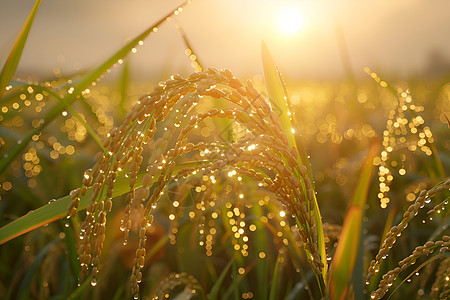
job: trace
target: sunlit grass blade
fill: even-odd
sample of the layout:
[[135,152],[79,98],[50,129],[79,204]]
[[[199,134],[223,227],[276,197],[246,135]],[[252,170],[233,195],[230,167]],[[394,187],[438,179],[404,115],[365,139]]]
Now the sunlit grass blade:
[[349,290],[349,286],[359,249],[364,208],[369,190],[374,168],[373,159],[378,153],[379,149],[379,142],[375,141],[371,145],[368,152],[363,169],[360,174],[359,179],[352,198],[351,204],[346,215],[339,239],[337,248],[333,258],[329,276],[329,283],[330,295],[332,299],[346,299],[346,294]]
[[125,60],[123,64],[123,69],[118,83],[118,87],[120,95],[120,100],[118,108],[118,114],[121,120],[124,118],[127,112],[125,106],[125,104],[128,99],[127,92],[130,84],[130,80],[129,61]]
[[289,114],[289,111],[287,102],[287,98],[284,91],[283,85],[276,66],[270,53],[265,43],[263,41],[262,48],[262,59],[264,71],[264,76],[266,84],[268,94],[270,99],[278,108],[281,112],[278,118],[281,124],[283,131],[286,135],[290,147],[296,147],[295,137],[291,130],[292,126]]
[[39,126],[33,130],[22,140],[16,146],[12,147],[4,157],[0,161],[0,173],[3,173],[4,171],[12,161],[26,146],[32,139],[33,135],[38,134],[66,108],[66,104],[70,105],[75,101],[77,96],[99,78],[103,74],[121,59],[129,54],[131,50],[153,32],[162,24],[172,17],[178,10],[191,2],[187,0],[158,21],[152,25],[139,35],[120,49],[100,65],[85,75],[74,83],[72,93],[68,93],[61,99],[62,101],[53,107],[47,114]]
[[[299,164],[306,166],[311,182],[313,182],[310,163],[305,150],[301,144],[301,141],[297,142],[294,135],[293,127],[288,106],[288,101],[283,82],[277,68],[267,47],[263,41],[262,48],[262,57],[265,81],[269,96],[272,102],[280,109],[281,113],[278,117],[281,127],[287,138],[289,146],[296,149],[299,155],[298,160]],[[326,281],[328,266],[326,258],[326,252],[321,217],[317,201],[314,190],[312,186],[314,199],[313,208],[314,211],[313,216],[317,225],[317,236],[318,248],[321,259],[324,266],[322,269],[322,283],[326,285]]]
[[41,1],[42,0],[37,0],[34,5],[16,40],[14,45],[7,59],[0,75],[0,98],[1,98],[8,84],[13,76],[15,72],[19,62],[30,30]]

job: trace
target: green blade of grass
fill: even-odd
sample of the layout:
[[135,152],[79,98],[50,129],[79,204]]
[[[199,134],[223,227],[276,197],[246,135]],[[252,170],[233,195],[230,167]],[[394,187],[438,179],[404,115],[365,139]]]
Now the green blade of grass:
[[83,91],[87,88],[119,60],[128,55],[131,51],[139,42],[143,40],[162,24],[169,19],[182,7],[191,2],[187,0],[162,18],[116,52],[111,57],[96,68],[86,74],[72,86],[74,91],[71,94],[67,93],[63,98],[61,102],[54,106],[43,119],[43,122],[15,146],[11,149],[8,152],[0,161],[0,175],[5,170],[12,161],[26,146],[32,139],[33,135],[38,134],[52,121],[66,108],[66,104],[71,105],[81,93]]
[[0,98],[1,98],[7,86],[14,74],[18,65],[21,56],[31,27],[40,4],[42,0],[37,0],[34,5],[16,40],[14,45],[7,59],[0,75]]
[[345,218],[337,247],[330,270],[329,281],[329,286],[331,299],[345,299],[353,272],[357,257],[359,248],[364,208],[366,202],[374,167],[373,162],[373,158],[378,154],[379,148],[379,142],[377,141],[370,146],[363,169],[360,175],[359,180],[355,189],[351,203]]
[[289,114],[287,100],[282,83],[277,68],[269,51],[265,43],[263,41],[262,48],[262,58],[264,73],[267,89],[269,97],[274,104],[280,109],[281,113],[278,118],[282,128],[284,134],[286,135],[290,148],[296,147],[295,137],[291,130],[292,126]]
[[[71,201],[70,194],[49,203],[35,210],[31,211],[25,215],[11,222],[0,228],[0,245],[23,234],[66,216],[68,207]],[[130,191],[129,183],[131,178],[123,177],[118,177],[116,180],[112,197],[116,197],[124,194]],[[84,210],[91,202],[92,188],[88,188],[85,196],[81,198],[78,210]],[[147,172],[142,172],[138,174],[136,183],[134,187],[138,188],[142,186],[142,179]],[[176,171],[184,167],[194,166],[202,162],[194,162],[192,163],[179,164],[173,169]]]
[[[305,150],[300,141],[296,141],[294,134],[292,131],[293,125],[290,116],[291,115],[288,108],[288,100],[282,80],[275,64],[267,47],[263,41],[262,48],[262,57],[264,73],[267,89],[271,101],[281,110],[281,114],[278,118],[282,129],[287,138],[290,148],[295,148],[299,154],[298,159],[298,163],[305,166],[308,170],[308,176],[311,182],[314,182],[312,175],[310,163]],[[326,257],[326,251],[321,217],[316,196],[315,197],[314,187],[312,187],[314,200],[313,207],[313,214],[316,224],[318,247],[322,262],[324,266],[322,269],[322,278],[319,280],[324,284],[326,284],[328,265]]]
[[231,259],[230,261],[224,269],[218,279],[214,284],[209,295],[208,299],[210,300],[214,300],[218,299],[220,289],[225,277],[229,270],[231,266],[233,261]]
[[192,61],[197,63],[197,67],[194,67],[195,72],[196,71],[200,71],[200,72],[204,70],[204,68],[200,61],[198,56],[193,50],[190,43],[189,42],[185,33],[180,24],[176,24],[176,26],[184,42],[186,47],[190,52],[191,53],[189,56],[190,59],[194,57],[191,56],[194,55],[195,59]]

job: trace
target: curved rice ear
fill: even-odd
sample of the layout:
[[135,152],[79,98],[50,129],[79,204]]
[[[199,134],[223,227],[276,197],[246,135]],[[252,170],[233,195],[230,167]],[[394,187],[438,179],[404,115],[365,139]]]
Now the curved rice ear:
[[[306,178],[309,178],[310,182],[314,182],[313,179],[310,163],[306,152],[299,139],[295,139],[294,134],[295,130],[293,130],[295,126],[294,121],[289,110],[289,105],[288,96],[284,87],[284,84],[279,72],[265,43],[263,41],[262,46],[262,60],[266,85],[271,104],[276,106],[280,111],[278,118],[284,134],[286,135],[290,149],[294,148],[298,153],[297,160],[300,166],[306,166],[307,170]],[[326,251],[321,216],[313,185],[311,184],[313,203],[313,215],[316,224],[317,238],[317,244],[323,267],[320,276],[316,273],[317,276],[321,277],[319,281],[325,286],[326,282],[328,266],[326,256]]]

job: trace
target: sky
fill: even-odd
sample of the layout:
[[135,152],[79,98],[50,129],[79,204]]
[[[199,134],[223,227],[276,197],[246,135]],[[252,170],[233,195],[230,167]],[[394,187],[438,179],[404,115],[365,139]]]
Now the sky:
[[[343,78],[349,74],[356,77],[365,76],[364,67],[369,67],[376,72],[392,78],[401,79],[430,74],[430,67],[433,63],[442,69],[439,74],[450,71],[450,0],[400,0],[392,1],[320,0],[286,1],[264,0],[193,0],[180,15],[160,27],[158,31],[147,38],[137,52],[129,57],[130,69],[135,80],[162,79],[173,73],[186,75],[192,71],[188,57],[184,54],[185,46],[175,24],[180,24],[195,52],[204,66],[229,69],[239,76],[252,76],[262,73],[261,54],[261,42],[266,43],[282,73],[293,79],[324,79]],[[105,60],[129,40],[136,36],[182,2],[173,0],[156,1],[146,0],[43,0],[38,11],[20,62],[17,74],[50,77],[54,68],[60,68],[63,74],[70,74],[93,68]],[[33,0],[0,1],[0,65],[2,66],[33,4]],[[287,27],[281,28],[283,22],[288,23]]]

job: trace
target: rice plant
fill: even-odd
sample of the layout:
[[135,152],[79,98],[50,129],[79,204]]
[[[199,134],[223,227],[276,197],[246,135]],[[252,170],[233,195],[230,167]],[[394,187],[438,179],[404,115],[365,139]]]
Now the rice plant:
[[[385,125],[354,124],[339,133],[339,121],[329,106],[310,114],[308,104],[300,102],[297,89],[285,84],[266,46],[261,46],[265,85],[251,80],[241,81],[228,69],[203,68],[184,32],[180,31],[195,72],[187,76],[174,75],[152,88],[145,86],[136,101],[129,101],[122,90],[116,125],[105,115],[97,88],[102,84],[97,79],[111,67],[124,64],[124,58],[173,15],[181,13],[185,4],[173,10],[79,80],[64,79],[33,83],[11,81],[40,1],[37,1],[0,76],[2,112],[2,157],[0,161],[3,217],[0,233],[2,260],[0,292],[8,299],[84,298],[203,299],[403,299],[411,296],[420,299],[446,299],[449,295],[449,264],[448,194],[450,179],[446,178],[448,144],[444,143],[448,132],[441,127],[428,125],[423,106],[415,102],[413,89],[394,88],[370,70],[365,70],[382,89],[371,82],[364,85],[371,93],[354,91],[350,94],[362,105],[370,97],[388,100],[388,106],[372,113],[385,118]],[[67,196],[47,202],[51,186]],[[438,87],[444,109],[449,84]],[[347,158],[328,150],[332,147],[340,147],[349,153]],[[43,116],[42,120],[31,118],[27,106]],[[366,108],[357,107],[353,120],[363,115]],[[31,123],[32,133],[20,130],[24,123]],[[24,199],[24,203],[11,205],[13,197]],[[39,209],[24,213],[35,201]],[[66,118],[58,123],[50,123],[59,116]],[[20,193],[20,187],[35,193]],[[126,67],[121,80],[127,81]],[[328,87],[315,89],[322,92]]]

